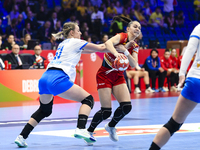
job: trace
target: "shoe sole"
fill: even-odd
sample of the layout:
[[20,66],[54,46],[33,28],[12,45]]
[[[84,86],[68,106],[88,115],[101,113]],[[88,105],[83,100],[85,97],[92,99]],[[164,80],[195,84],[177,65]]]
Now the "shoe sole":
[[80,139],[84,139],[84,140],[87,144],[91,144],[96,142],[97,141],[91,138],[89,138],[76,134],[74,134],[74,137]]
[[22,148],[26,148],[27,146],[28,145],[23,146],[17,141],[14,142],[18,145],[18,147]]

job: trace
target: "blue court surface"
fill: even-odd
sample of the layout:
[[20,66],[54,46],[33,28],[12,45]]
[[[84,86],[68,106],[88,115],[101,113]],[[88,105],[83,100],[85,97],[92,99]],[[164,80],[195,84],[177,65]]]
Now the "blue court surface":
[[[95,132],[95,136],[98,141],[92,146],[87,146],[83,140],[74,138],[73,133],[76,128],[77,116],[80,105],[79,103],[74,103],[54,104],[52,115],[48,118],[44,119],[31,133],[26,141],[29,147],[23,149],[34,150],[128,150],[132,149],[137,150],[147,150],[159,128],[168,121],[172,114],[178,97],[163,97],[161,98],[145,98],[132,100],[132,110],[122,121],[117,124],[117,132],[119,136],[119,142],[114,142],[109,139],[108,134],[104,129],[104,126],[110,119],[103,121],[98,127]],[[13,142],[21,131],[31,115],[38,107],[37,105],[34,106],[6,107],[0,108],[0,150],[14,150],[18,149],[17,145]],[[193,112],[189,116],[179,132],[179,133],[174,134],[170,141],[163,147],[163,150],[196,150],[200,149],[200,141],[199,143],[200,135],[200,118],[199,116],[200,108],[198,105]],[[95,102],[94,108],[91,113],[88,120],[87,127],[88,127],[95,112],[100,109],[100,102]],[[114,100],[112,103],[113,105],[113,112],[118,106],[118,102]]]

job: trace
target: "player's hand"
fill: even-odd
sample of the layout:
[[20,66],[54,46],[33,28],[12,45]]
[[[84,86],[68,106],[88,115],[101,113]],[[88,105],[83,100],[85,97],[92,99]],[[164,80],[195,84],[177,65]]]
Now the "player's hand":
[[179,81],[178,88],[182,88],[185,80],[185,75],[181,75],[180,77],[179,75]]
[[164,70],[161,66],[159,69],[159,70],[161,73],[165,71]]
[[145,68],[141,68],[141,71],[145,71]]
[[126,59],[124,58],[125,56],[125,55],[120,53],[115,53],[114,55],[115,57],[121,59]]

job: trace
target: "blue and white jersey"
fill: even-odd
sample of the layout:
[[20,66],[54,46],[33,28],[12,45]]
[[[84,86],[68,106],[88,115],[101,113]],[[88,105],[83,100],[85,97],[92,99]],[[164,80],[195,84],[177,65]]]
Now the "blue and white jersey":
[[200,79],[200,45],[199,47],[200,41],[200,24],[198,24],[194,29],[191,34],[190,37],[186,50],[183,56],[180,71],[179,76],[181,75],[185,75],[187,69],[192,58],[195,53],[196,52],[197,52],[196,57],[191,68],[190,69],[187,75],[187,77],[194,77]]
[[57,49],[56,54],[53,60],[48,64],[47,69],[51,67],[54,67],[62,69],[70,78],[70,80],[74,82],[75,81],[76,73],[76,68],[75,68],[79,61],[81,56],[82,50],[87,44],[89,42],[80,39],[74,38],[69,38],[71,39],[67,39],[60,43]]

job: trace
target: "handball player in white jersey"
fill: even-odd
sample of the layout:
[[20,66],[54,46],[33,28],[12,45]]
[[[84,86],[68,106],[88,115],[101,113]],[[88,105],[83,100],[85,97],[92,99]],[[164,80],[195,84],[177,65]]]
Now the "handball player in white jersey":
[[[180,129],[181,125],[182,125],[189,114],[195,107],[199,102],[200,104],[200,90],[199,92],[200,86],[200,35],[200,24],[195,27],[190,36],[190,37],[187,48],[183,56],[180,70],[179,75],[179,87],[183,86],[184,82],[185,81],[185,84],[183,89],[179,97],[174,111],[172,116],[168,122],[161,128],[155,137],[151,145],[150,150],[158,150],[164,145],[165,145],[170,138],[174,133]],[[197,51],[196,57],[191,68],[188,73],[187,76],[186,81],[185,79],[185,75],[188,67],[192,58],[196,51]]]
[[[75,78],[76,74],[76,69],[75,67],[79,61],[82,53],[90,53],[98,51],[101,52],[107,52],[106,48],[104,44],[96,45],[80,39],[81,33],[77,24],[72,22],[64,23],[63,29],[64,30],[53,35],[57,38],[64,37],[65,40],[59,44],[56,54],[54,58],[48,65],[46,72],[44,73],[39,81],[40,106],[38,110],[34,113],[32,115],[30,119],[23,129],[19,136],[16,138],[15,143],[20,147],[27,147],[25,140],[33,129],[40,121],[46,117],[50,116],[52,112],[53,100],[53,96],[58,96],[63,98],[81,102],[82,104],[79,110],[77,125],[77,129],[75,131],[74,137],[84,139],[87,143],[91,143],[96,142],[94,138],[85,128],[86,123],[91,110],[93,108],[94,102],[92,95],[91,95],[83,89],[74,83]],[[116,57],[122,57],[122,55],[115,51]]]

